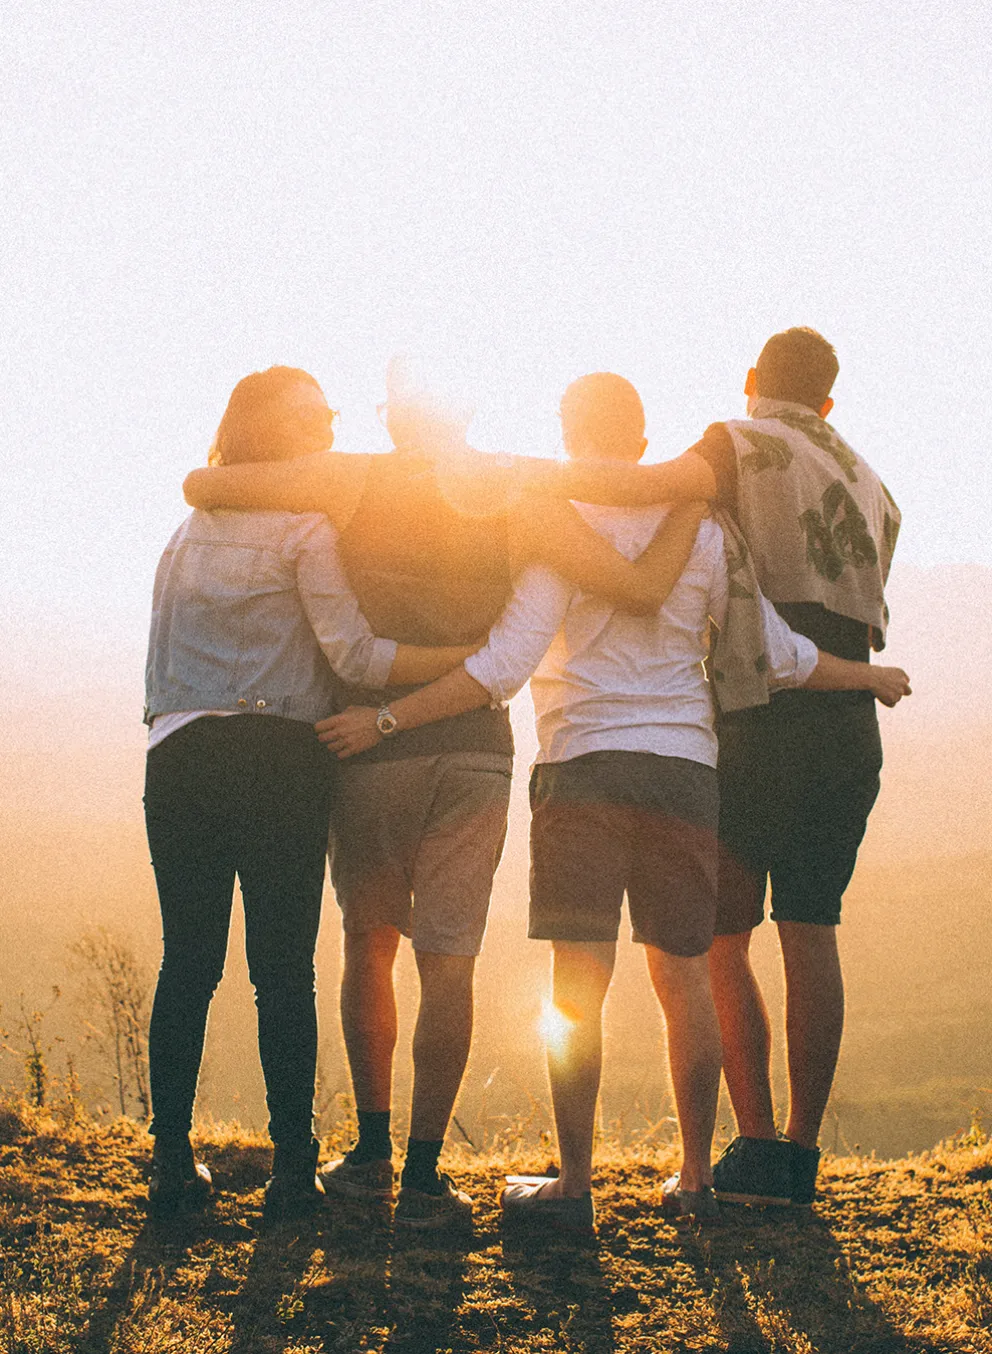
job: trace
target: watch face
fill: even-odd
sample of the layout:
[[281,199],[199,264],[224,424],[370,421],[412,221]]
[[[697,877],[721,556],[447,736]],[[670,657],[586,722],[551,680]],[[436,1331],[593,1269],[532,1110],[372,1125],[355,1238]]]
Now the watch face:
[[377,728],[381,735],[388,736],[395,732],[397,725],[397,721],[394,715],[387,708],[380,711],[377,716],[376,723]]

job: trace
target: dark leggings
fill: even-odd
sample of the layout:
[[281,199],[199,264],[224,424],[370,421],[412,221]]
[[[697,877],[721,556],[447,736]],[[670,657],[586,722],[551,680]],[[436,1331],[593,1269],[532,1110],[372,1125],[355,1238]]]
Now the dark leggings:
[[151,1131],[168,1138],[189,1133],[210,1001],[223,973],[235,879],[240,878],[245,914],[247,959],[257,1007],[259,1044],[273,1142],[290,1150],[307,1148],[311,1140],[317,1037],[314,982],[314,953],[319,922],[334,763],[308,724],[272,716],[240,715],[227,718],[203,717],[171,734],[148,754],[145,793],[146,824],[163,919],[164,952],[152,1013],[149,1044],[150,1076],[154,1116]]

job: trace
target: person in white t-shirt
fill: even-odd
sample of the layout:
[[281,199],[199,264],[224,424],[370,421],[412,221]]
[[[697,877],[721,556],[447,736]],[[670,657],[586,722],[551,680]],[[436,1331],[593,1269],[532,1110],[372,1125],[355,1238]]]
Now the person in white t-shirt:
[[[411,727],[484,702],[508,700],[531,676],[540,747],[532,778],[530,937],[553,941],[554,999],[562,1032],[549,1049],[549,1071],[562,1165],[558,1178],[512,1178],[503,1194],[503,1215],[583,1229],[595,1220],[590,1185],[593,1131],[601,1068],[601,1014],[613,970],[623,895],[627,893],[634,939],[645,946],[648,968],[668,1025],[669,1058],[684,1151],[681,1171],[663,1184],[666,1213],[705,1219],[716,1215],[710,1158],[721,1066],[720,1036],[710,989],[707,958],[715,920],[718,802],[713,699],[702,667],[709,648],[710,618],[719,626],[726,609],[728,588],[723,533],[699,506],[700,523],[681,576],[657,614],[626,616],[539,566],[526,569],[486,645],[452,673],[390,707],[398,729]],[[617,375],[597,372],[570,385],[560,407],[568,455],[638,461],[646,448],[643,407],[634,386]],[[792,632],[762,598],[770,686],[867,685],[893,704],[904,691],[905,673],[824,657],[809,640]],[[579,505],[583,517],[627,558],[637,558],[666,516],[666,507],[609,508]],[[361,751],[379,739],[373,710],[356,707],[317,725],[322,740],[343,757]]]

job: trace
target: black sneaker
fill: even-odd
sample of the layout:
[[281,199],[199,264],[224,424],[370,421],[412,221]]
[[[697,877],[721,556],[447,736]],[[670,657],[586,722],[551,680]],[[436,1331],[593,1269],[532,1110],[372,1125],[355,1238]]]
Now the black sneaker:
[[212,1178],[206,1165],[195,1160],[188,1137],[176,1140],[156,1137],[154,1145],[148,1197],[149,1211],[157,1217],[164,1218],[195,1211],[203,1207],[212,1191]]
[[819,1148],[806,1148],[784,1137],[780,1140],[787,1149],[791,1180],[791,1203],[796,1206],[810,1206],[814,1201],[816,1193],[816,1181],[820,1156]]
[[769,1140],[738,1136],[727,1147],[714,1168],[714,1193],[719,1202],[767,1206],[789,1206],[792,1201],[792,1144],[779,1140]]
[[301,1149],[276,1146],[273,1156],[272,1175],[265,1185],[264,1210],[267,1218],[294,1218],[311,1214],[323,1204],[325,1197],[324,1187],[316,1172],[319,1144],[314,1140],[309,1146]]
[[473,1222],[473,1202],[469,1195],[457,1189],[449,1174],[438,1172],[439,1192],[425,1192],[406,1185],[401,1185],[394,1213],[394,1224],[396,1228],[418,1231],[471,1230]]
[[349,1198],[371,1201],[390,1201],[394,1192],[394,1175],[391,1159],[374,1159],[366,1161],[355,1161],[353,1152],[326,1165],[318,1173],[326,1194],[334,1193]]

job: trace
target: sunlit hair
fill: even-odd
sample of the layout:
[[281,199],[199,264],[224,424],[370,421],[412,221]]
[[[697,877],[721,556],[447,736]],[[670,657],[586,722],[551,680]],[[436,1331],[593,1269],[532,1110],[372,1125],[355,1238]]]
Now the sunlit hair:
[[230,465],[248,462],[289,459],[301,452],[299,432],[311,432],[319,436],[327,431],[329,447],[333,439],[330,433],[335,411],[318,407],[298,410],[294,429],[287,430],[285,396],[301,385],[309,385],[324,398],[319,383],[306,371],[284,366],[273,366],[264,371],[251,373],[237,383],[232,392],[210,451],[209,460],[210,465]]
[[388,362],[386,378],[387,398],[379,410],[395,445],[424,448],[436,443],[464,442],[474,412],[472,405],[458,389],[449,372],[428,371],[428,364],[405,356],[395,356]]
[[578,378],[566,390],[559,405],[566,449],[583,440],[590,443],[604,456],[629,456],[633,447],[640,454],[645,424],[644,409],[638,392],[629,381],[613,373],[599,372]]
[[796,327],[773,335],[764,345],[756,365],[758,396],[799,403],[819,411],[828,397],[840,367],[833,346],[817,331],[806,327]]

